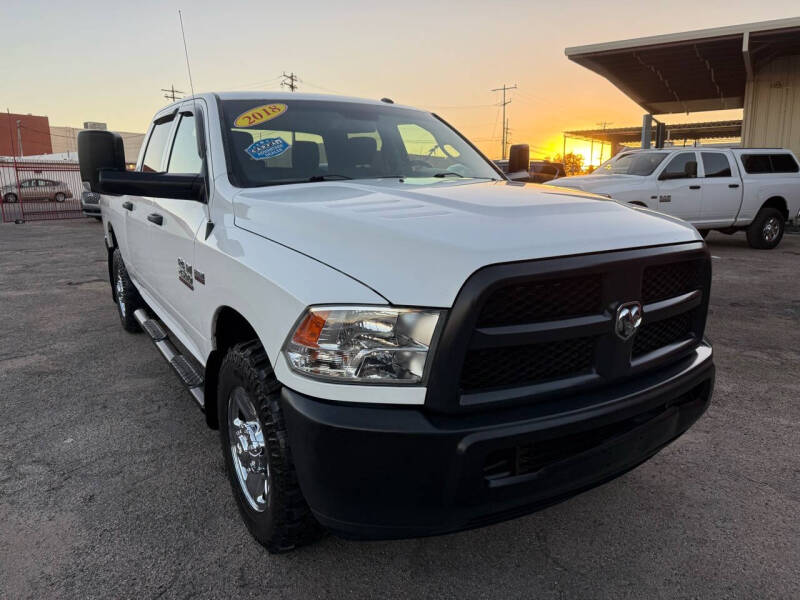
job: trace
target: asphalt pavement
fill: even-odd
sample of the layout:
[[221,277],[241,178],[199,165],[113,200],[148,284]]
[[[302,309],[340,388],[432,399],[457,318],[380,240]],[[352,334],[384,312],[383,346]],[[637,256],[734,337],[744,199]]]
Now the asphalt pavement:
[[388,542],[348,542],[332,537],[285,555],[270,555],[251,539],[239,518],[224,471],[218,433],[207,428],[201,413],[146,336],[123,332],[109,291],[101,225],[93,220],[0,225],[0,598],[389,598],[800,598],[800,235],[788,235],[775,251],[750,250],[743,235],[710,234],[714,276],[708,333],[715,344],[718,383],[710,409],[689,432],[650,461],[617,480],[536,514],[477,530],[433,538]]

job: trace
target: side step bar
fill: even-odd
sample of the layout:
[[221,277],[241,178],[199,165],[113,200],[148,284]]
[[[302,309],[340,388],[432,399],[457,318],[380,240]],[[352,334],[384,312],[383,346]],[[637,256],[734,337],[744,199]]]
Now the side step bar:
[[159,321],[149,317],[145,309],[140,308],[134,312],[134,316],[144,331],[148,334],[155,345],[183,382],[199,407],[204,411],[204,390],[203,385],[204,381],[203,374],[199,372],[191,361],[177,351],[175,347],[169,339],[167,331]]

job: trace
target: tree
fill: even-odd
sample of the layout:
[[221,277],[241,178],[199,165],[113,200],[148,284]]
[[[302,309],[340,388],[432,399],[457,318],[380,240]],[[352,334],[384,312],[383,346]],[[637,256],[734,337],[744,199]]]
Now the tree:
[[573,152],[569,152],[563,156],[557,153],[554,158],[554,162],[560,162],[564,164],[565,171],[568,176],[579,175],[582,171],[584,160],[583,154],[576,154]]

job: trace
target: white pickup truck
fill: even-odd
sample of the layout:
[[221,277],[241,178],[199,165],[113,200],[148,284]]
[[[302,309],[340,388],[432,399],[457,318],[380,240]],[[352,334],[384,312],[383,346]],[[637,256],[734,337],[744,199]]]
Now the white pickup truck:
[[777,246],[782,238],[786,222],[800,223],[800,166],[790,150],[739,148],[730,149],[698,147],[648,150],[631,150],[619,154],[599,167],[590,175],[561,178],[550,184],[600,194],[619,201],[647,207],[685,220],[695,225],[704,237],[712,229],[728,234],[746,230],[748,243],[754,248],[771,249]]
[[[689,428],[709,406],[714,380],[712,349],[704,337],[710,282],[710,254],[696,229],[678,219],[632,208],[584,193],[511,182],[455,130],[433,114],[393,103],[290,93],[202,93],[156,113],[134,171],[126,171],[121,137],[109,131],[83,131],[78,141],[82,177],[100,197],[112,295],[126,331],[144,330],[187,386],[211,427],[218,428],[228,476],[243,520],[254,537],[272,551],[283,551],[315,539],[325,529],[352,538],[398,538],[456,531],[525,514],[609,480],[642,463]],[[512,170],[528,169],[528,147],[512,147]]]

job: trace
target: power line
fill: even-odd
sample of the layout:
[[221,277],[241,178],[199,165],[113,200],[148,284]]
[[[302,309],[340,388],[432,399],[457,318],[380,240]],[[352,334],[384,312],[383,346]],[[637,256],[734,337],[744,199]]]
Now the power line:
[[185,92],[175,89],[173,84],[169,89],[162,88],[160,91],[165,92],[164,97],[173,101],[174,103],[178,98],[177,94],[184,94]]
[[288,87],[291,92],[295,92],[298,86],[298,77],[292,72],[286,75],[285,70],[282,75],[281,87]]
[[502,88],[496,88],[489,91],[495,92],[502,91],[503,97],[501,105],[502,107],[502,145],[501,158],[506,159],[506,149],[509,131],[508,126],[508,121],[506,115],[506,107],[512,100],[506,100],[506,92],[512,90],[517,89],[517,85],[509,86],[503,84]]

